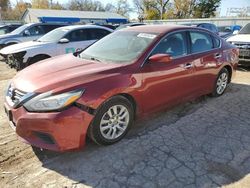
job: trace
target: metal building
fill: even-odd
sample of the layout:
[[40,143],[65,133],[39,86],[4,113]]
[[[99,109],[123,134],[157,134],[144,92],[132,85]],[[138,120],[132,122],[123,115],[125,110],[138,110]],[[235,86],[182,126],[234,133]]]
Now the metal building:
[[61,10],[41,9],[27,9],[24,13],[21,18],[22,21],[26,23],[47,22],[72,22],[79,23],[77,22],[84,23],[101,23],[99,24],[106,23],[116,23],[118,24],[123,23],[127,23],[128,19],[116,13],[107,12],[95,11],[79,11]]

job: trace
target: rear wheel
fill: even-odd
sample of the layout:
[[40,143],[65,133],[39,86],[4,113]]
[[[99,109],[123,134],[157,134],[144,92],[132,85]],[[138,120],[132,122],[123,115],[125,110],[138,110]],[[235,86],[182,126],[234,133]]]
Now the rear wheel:
[[229,73],[227,69],[225,68],[223,68],[218,75],[216,81],[213,92],[212,91],[212,96],[215,97],[221,96],[225,91],[229,82]]
[[115,96],[108,100],[98,109],[93,121],[90,126],[88,130],[88,134],[91,139],[98,144],[103,145],[107,145],[112,144],[120,140],[125,136],[132,124],[134,119],[134,115],[133,106],[130,102],[129,100],[122,96]]

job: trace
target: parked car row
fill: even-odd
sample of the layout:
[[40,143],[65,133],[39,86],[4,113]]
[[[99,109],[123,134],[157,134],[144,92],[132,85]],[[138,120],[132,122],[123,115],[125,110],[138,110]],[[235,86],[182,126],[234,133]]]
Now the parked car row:
[[218,27],[219,31],[219,36],[223,37],[221,38],[227,39],[232,36],[236,34],[241,30],[242,26],[238,25],[232,25],[230,26],[222,26]]
[[249,23],[243,27],[237,34],[227,39],[228,42],[236,46],[239,50],[239,64],[250,67],[250,23]]
[[[104,27],[92,25],[75,25],[73,26],[68,26],[60,27],[49,32],[43,36],[37,39],[36,38],[41,35],[41,31],[40,33],[34,36],[29,35],[29,37],[25,36],[17,38],[19,41],[23,41],[28,40],[27,38],[31,37],[37,40],[21,43],[9,46],[4,48],[0,51],[0,55],[4,57],[5,61],[11,68],[15,68],[16,70],[20,70],[32,64],[45,59],[59,55],[67,53],[73,53],[81,50],[87,47],[96,41],[109,34],[114,30]],[[44,24],[40,25],[36,25],[27,29],[22,28],[22,32],[34,30],[34,27],[47,28],[46,32],[47,31],[53,28],[62,25],[46,25]]]
[[[237,67],[239,51],[235,46],[227,42],[214,33],[198,27],[155,25],[147,25],[125,28],[109,34],[111,30],[97,26],[69,26],[56,29],[32,43],[22,43],[23,49],[19,46],[2,49],[1,53],[13,49],[13,53],[22,51],[22,58],[27,62],[28,58],[40,52],[53,51],[68,51],[64,45],[69,44],[72,38],[76,40],[86,40],[93,44],[78,53],[72,53],[51,58],[32,65],[19,72],[11,81],[7,89],[4,107],[11,126],[25,142],[37,147],[58,151],[63,151],[82,148],[85,144],[86,137],[91,138],[96,144],[107,145],[112,144],[122,139],[130,129],[135,119],[197,97],[208,94],[217,97],[222,95],[234,76]],[[101,31],[102,35],[98,37],[93,37],[93,30]],[[36,51],[29,50],[33,47],[40,49]],[[45,47],[38,47],[48,43]],[[102,38],[94,43],[98,38]]]
[[19,27],[10,33],[4,35],[0,35],[0,49],[4,47],[22,42],[30,41],[35,40],[39,38],[45,34],[59,27],[65,26],[67,24],[55,23],[29,23],[31,24],[26,24]]

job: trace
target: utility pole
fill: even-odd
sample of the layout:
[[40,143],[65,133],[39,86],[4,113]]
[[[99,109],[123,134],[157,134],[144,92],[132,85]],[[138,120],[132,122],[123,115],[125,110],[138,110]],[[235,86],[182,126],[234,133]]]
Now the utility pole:
[[53,4],[53,0],[50,0],[50,5],[49,6],[51,10]]

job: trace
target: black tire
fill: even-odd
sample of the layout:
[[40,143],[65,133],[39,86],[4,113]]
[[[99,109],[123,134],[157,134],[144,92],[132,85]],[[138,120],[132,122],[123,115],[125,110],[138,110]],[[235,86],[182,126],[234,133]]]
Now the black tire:
[[[211,94],[212,97],[218,97],[224,94],[225,90],[227,89],[227,85],[228,85],[230,79],[229,77],[229,73],[227,69],[226,68],[222,68],[222,69],[219,73],[215,82],[213,92]],[[218,87],[218,80],[221,79],[222,74],[223,75],[225,75],[226,73],[227,79],[225,82],[225,84],[226,84],[224,89],[223,90],[219,92],[218,89],[219,85]]]
[[[129,100],[122,96],[114,96],[103,103],[97,110],[94,118],[88,129],[88,135],[91,140],[100,145],[109,145],[119,141],[120,140],[124,137],[130,128],[134,120],[134,113],[133,106]],[[126,108],[129,115],[129,120],[124,132],[119,136],[116,138],[112,139],[108,139],[103,136],[103,133],[101,133],[101,121],[105,115],[106,113],[106,116],[108,111],[111,107],[118,106],[122,106]],[[115,132],[119,129],[115,128]],[[117,113],[118,115],[118,110]]]

